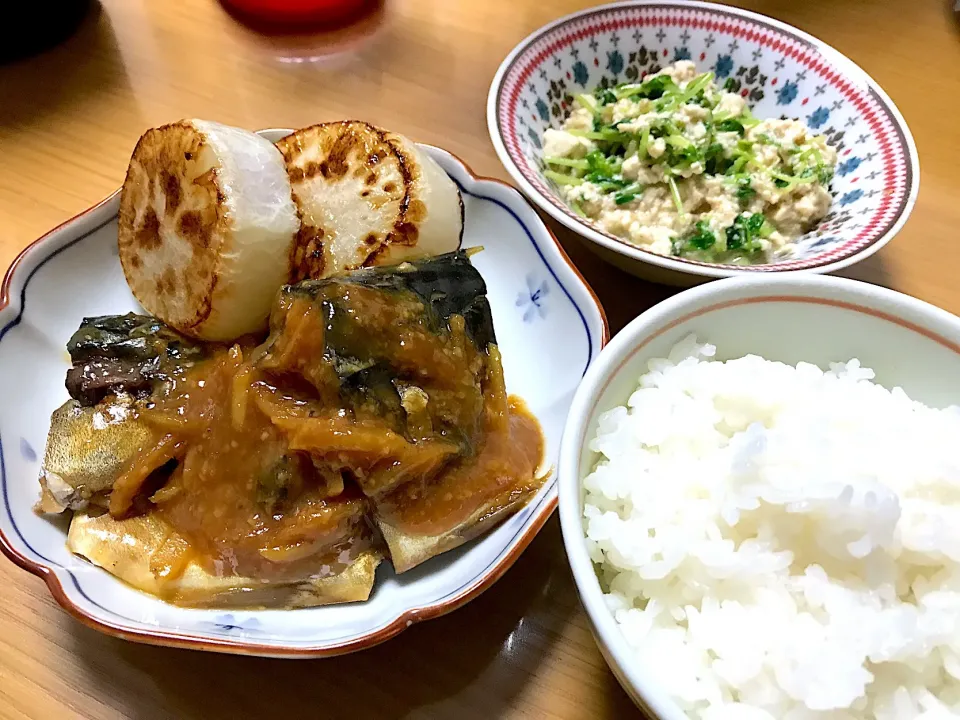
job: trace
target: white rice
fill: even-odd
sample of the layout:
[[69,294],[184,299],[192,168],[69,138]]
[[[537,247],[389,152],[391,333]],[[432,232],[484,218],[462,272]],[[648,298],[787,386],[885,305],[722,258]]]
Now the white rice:
[[912,400],[900,388],[884,389],[856,359],[831,365],[828,372],[805,362],[794,367],[753,356],[722,362],[711,360],[717,350],[690,337],[675,347],[668,358],[654,360],[626,404],[603,415],[591,447],[603,457],[584,482],[586,542],[606,593],[607,603],[643,671],[671,695],[690,716],[710,720],[850,720],[857,718],[932,720],[960,715],[960,409],[933,409]]

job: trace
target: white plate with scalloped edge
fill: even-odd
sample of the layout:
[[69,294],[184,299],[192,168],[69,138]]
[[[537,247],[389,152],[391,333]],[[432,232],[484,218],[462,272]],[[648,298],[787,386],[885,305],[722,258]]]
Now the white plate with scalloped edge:
[[[42,237],[21,254],[4,277],[0,299],[0,549],[17,564],[44,579],[56,600],[79,620],[106,633],[141,642],[233,653],[291,657],[317,657],[354,651],[382,642],[415,622],[451,612],[483,592],[508,569],[551,514],[558,500],[555,474],[527,506],[486,535],[397,577],[386,562],[378,571],[375,589],[367,602],[296,610],[225,611],[181,608],[139,592],[66,550],[64,525],[36,515],[32,509],[39,496],[38,473],[52,410],[67,400],[64,379],[69,360],[64,345],[83,317],[137,310],[117,257],[118,192]],[[463,162],[441,149],[426,148],[461,188],[465,206],[464,246],[484,246],[473,260],[486,282],[509,391],[524,398],[544,429],[548,464],[555,464],[567,411],[581,378],[610,335],[601,305],[541,220],[516,190],[502,182],[475,176]],[[275,141],[290,131],[268,129],[261,134]]]

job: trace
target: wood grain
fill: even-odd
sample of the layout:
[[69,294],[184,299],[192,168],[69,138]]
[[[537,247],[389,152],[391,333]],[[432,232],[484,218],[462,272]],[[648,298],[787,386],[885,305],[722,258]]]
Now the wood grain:
[[[503,56],[525,35],[555,17],[590,4],[576,0],[388,0],[374,17],[349,30],[303,43],[269,41],[236,24],[213,0],[104,0],[74,37],[50,52],[0,69],[0,268],[40,234],[111,193],[121,182],[132,147],[144,128],[187,116],[202,117],[247,127],[298,126],[350,116],[365,119],[457,153],[479,173],[506,178],[487,137],[484,109],[488,85]],[[430,717],[633,717],[634,711],[596,651],[564,558],[558,525],[554,517],[507,576],[478,600],[452,615],[413,628],[379,648],[343,658],[302,662],[247,659],[141,646],[107,638],[80,625],[54,605],[41,581],[5,561],[0,562],[0,718]],[[956,278],[960,207],[953,184],[960,151],[960,35],[949,0],[903,3],[897,0],[754,0],[740,5],[784,20],[833,44],[868,71],[892,95],[913,131],[921,159],[921,194],[912,217],[894,243],[848,274],[906,292],[960,313],[960,283]],[[601,263],[569,233],[550,223],[603,301],[614,330],[673,290],[643,283]]]

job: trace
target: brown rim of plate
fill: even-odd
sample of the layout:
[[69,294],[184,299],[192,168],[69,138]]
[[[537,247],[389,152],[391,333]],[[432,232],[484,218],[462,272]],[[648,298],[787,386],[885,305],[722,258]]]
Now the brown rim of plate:
[[[293,658],[315,658],[336,656],[370,648],[394,637],[413,624],[450,613],[476,598],[495,583],[516,561],[556,509],[559,499],[555,496],[544,504],[522,533],[517,543],[481,580],[449,599],[433,605],[406,610],[384,627],[352,640],[321,647],[284,647],[233,640],[204,639],[160,629],[153,631],[129,629],[94,616],[74,603],[51,567],[26,557],[15,548],[0,528],[0,551],[18,566],[43,579],[57,603],[86,626],[121,639],[158,646],[201,650],[239,655]],[[28,254],[46,242],[53,235],[103,208],[120,195],[118,189],[93,206],[56,226],[22,250],[9,266],[0,285],[0,311],[9,307],[13,276]],[[550,228],[544,225],[560,256],[582,283],[599,311],[602,327],[599,349],[603,348],[611,337],[605,311],[593,289],[570,259]],[[510,184],[498,179],[478,175],[459,156],[437,147],[460,163],[473,182],[493,182],[509,188],[526,204],[526,199]]]

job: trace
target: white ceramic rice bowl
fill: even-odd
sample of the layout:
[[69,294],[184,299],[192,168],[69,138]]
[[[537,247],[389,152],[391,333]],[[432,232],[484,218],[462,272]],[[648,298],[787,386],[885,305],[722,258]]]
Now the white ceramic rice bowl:
[[619,332],[588,371],[575,396],[564,431],[560,456],[560,515],[565,547],[583,606],[587,611],[598,645],[616,677],[635,703],[660,720],[683,720],[687,717],[670,697],[631,661],[631,650],[607,606],[584,538],[582,481],[599,459],[587,446],[596,433],[599,415],[627,401],[652,358],[666,357],[673,346],[693,332],[700,341],[715,344],[719,361],[751,354],[792,364],[805,360],[826,368],[828,363],[856,358],[877,372],[875,382],[888,387],[901,386],[911,398],[936,408],[960,403],[960,318],[919,300],[894,291],[851,280],[826,276],[790,276],[729,278],[682,292],[641,315]]

